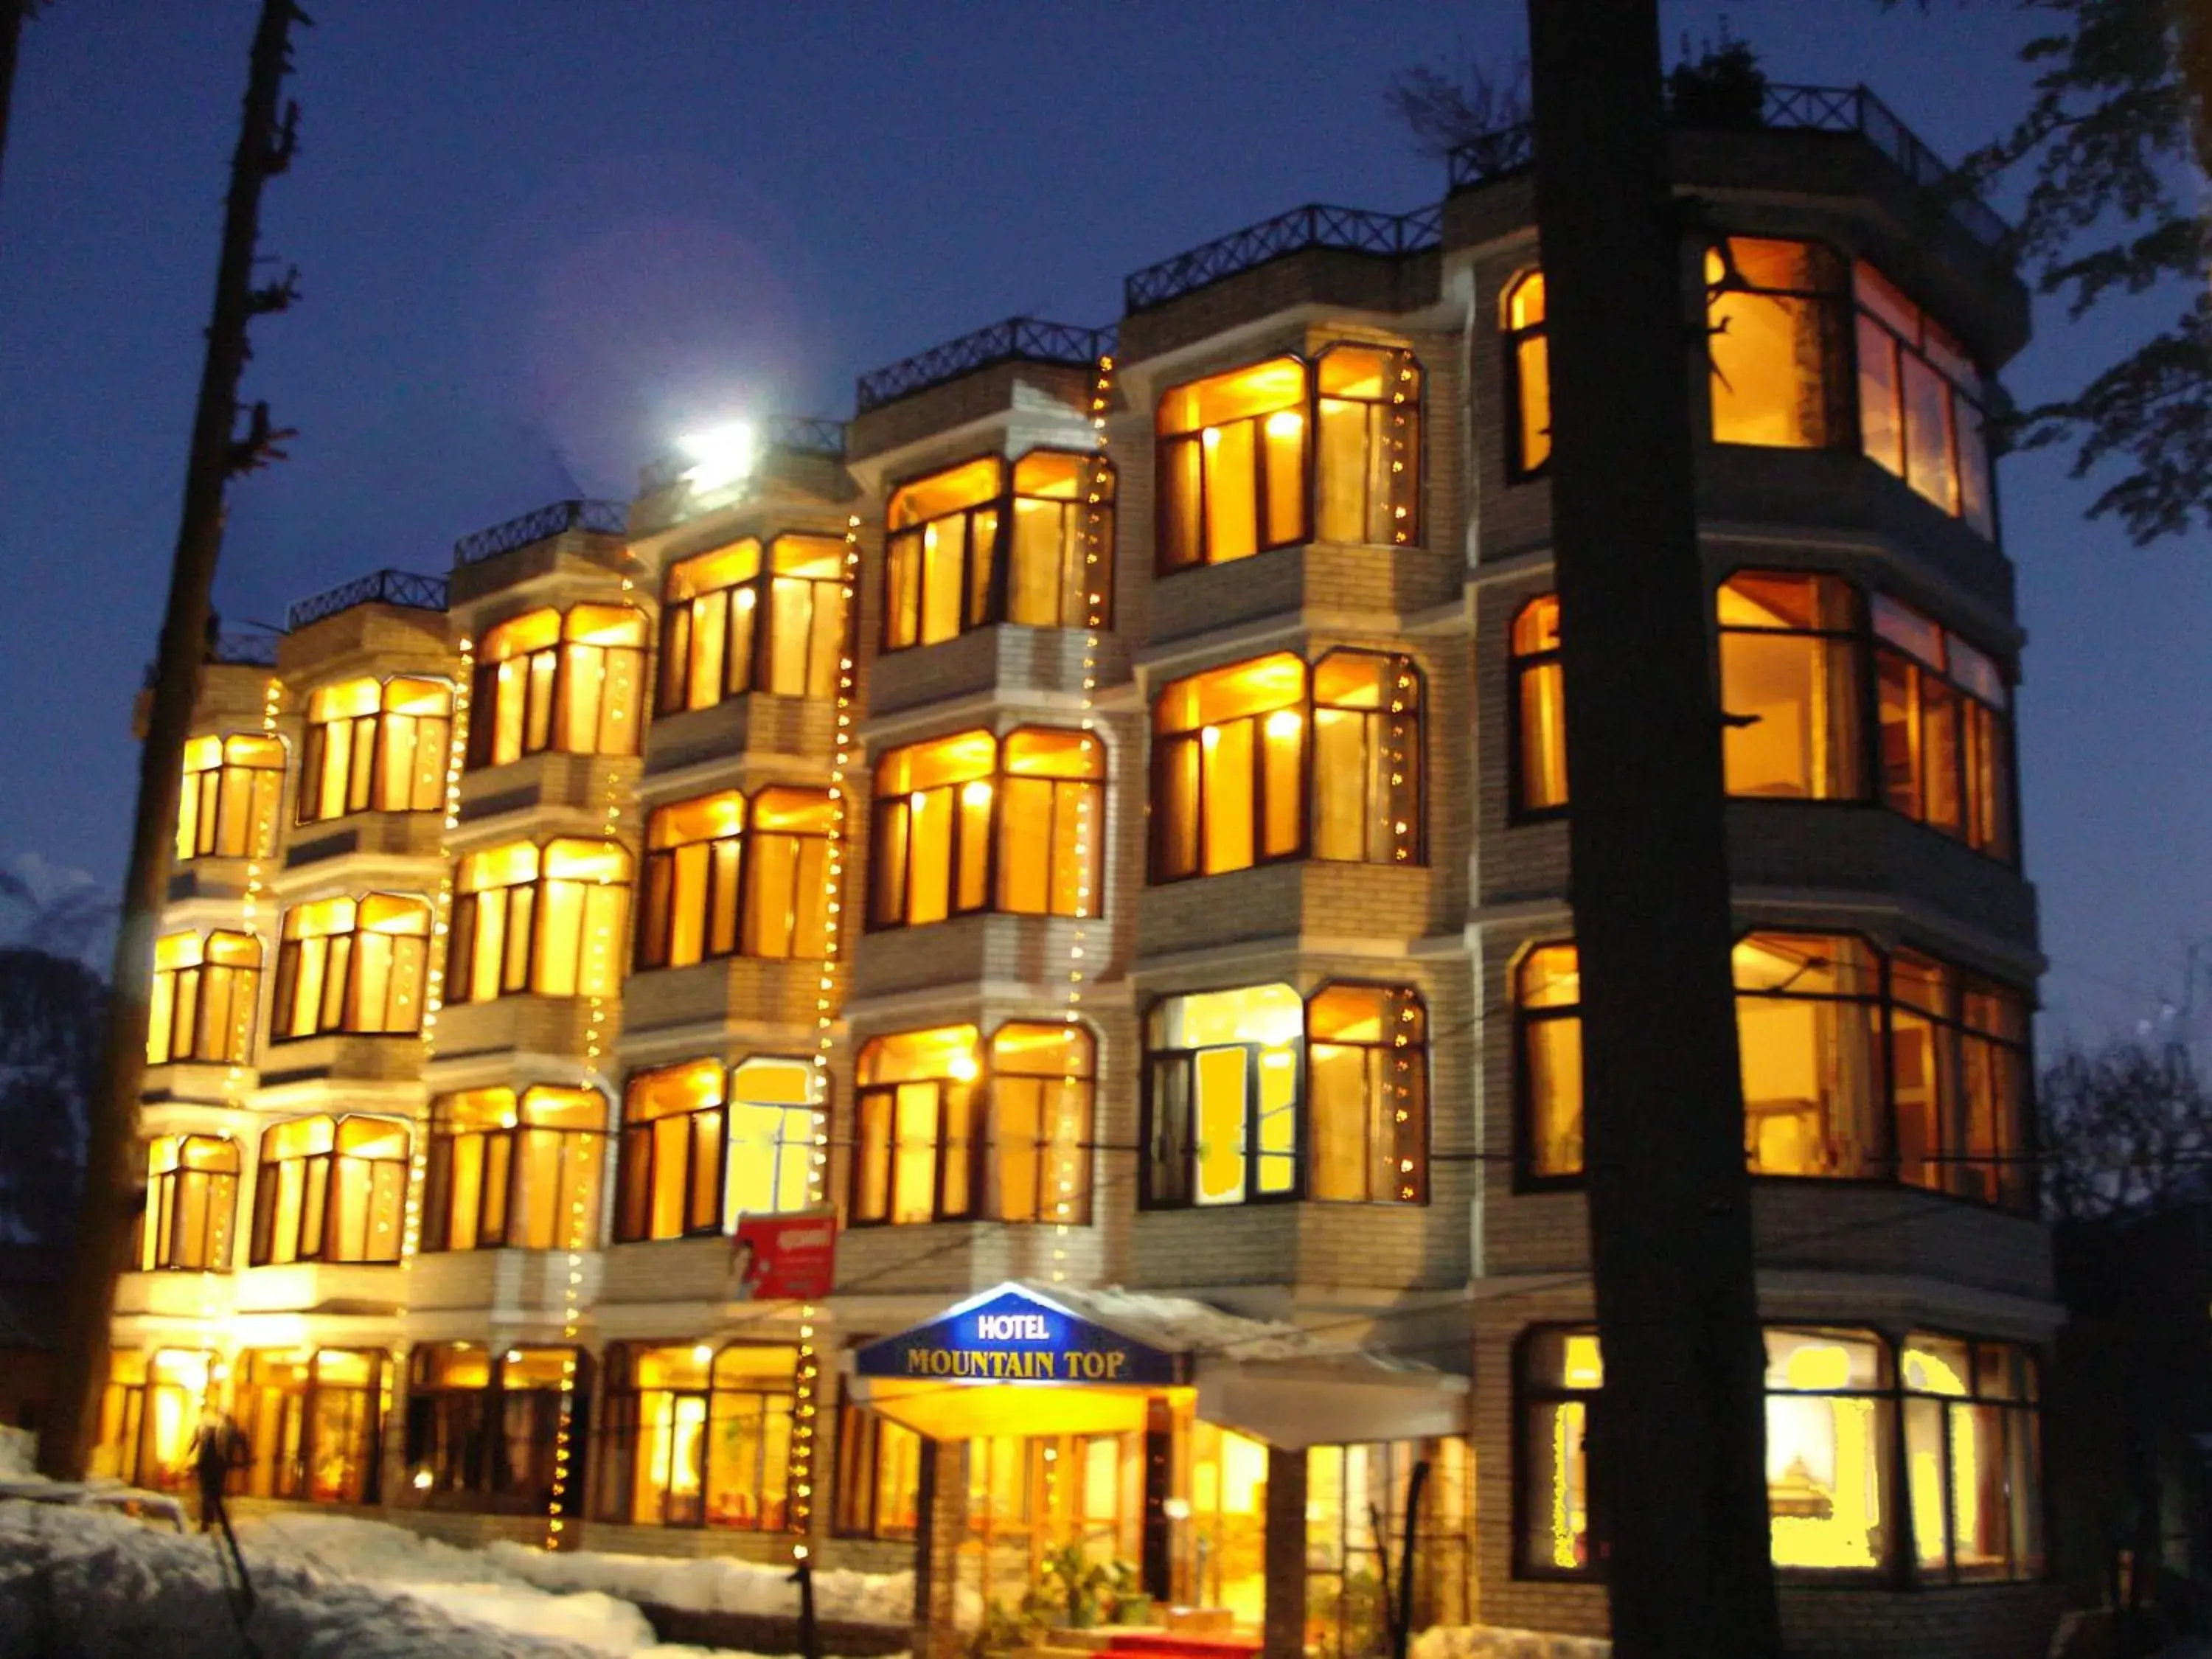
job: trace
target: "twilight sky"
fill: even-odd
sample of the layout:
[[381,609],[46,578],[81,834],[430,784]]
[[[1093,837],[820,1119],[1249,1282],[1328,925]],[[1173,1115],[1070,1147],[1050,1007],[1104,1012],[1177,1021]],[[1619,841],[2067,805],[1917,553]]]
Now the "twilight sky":
[[[290,461],[237,486],[216,601],[228,624],[281,620],[286,603],[381,566],[444,572],[454,537],[564,495],[629,495],[638,467],[689,427],[747,411],[848,415],[854,375],[1012,313],[1106,323],[1127,270],[1306,200],[1402,211],[1441,195],[1443,167],[1414,155],[1381,105],[1389,75],[1411,62],[1511,61],[1522,52],[1523,0],[1183,0],[782,4],[776,0],[308,0],[317,26],[297,35],[303,154],[266,197],[263,250],[301,266],[305,304],[259,325],[245,392],[300,432]],[[157,630],[254,0],[59,0],[27,29],[0,196],[0,566],[10,577],[1,641],[0,865],[33,853],[114,884],[125,852],[135,763],[128,708]],[[2046,1040],[2131,1025],[2179,992],[2185,945],[2212,935],[2212,551],[2201,536],[2143,551],[2081,513],[2094,495],[2047,453],[2005,461],[1999,480],[2029,639],[2021,701],[2027,860],[2045,905]],[[1955,157],[2006,123],[2024,99],[2018,19],[1996,0],[1942,0],[1885,13],[1874,0],[1672,0],[1667,40],[1711,35],[1723,10],[1778,81],[1869,84],[1941,153]],[[2117,320],[2073,326],[2045,305],[2039,340],[2005,377],[2023,401],[2055,392],[2124,338]]]

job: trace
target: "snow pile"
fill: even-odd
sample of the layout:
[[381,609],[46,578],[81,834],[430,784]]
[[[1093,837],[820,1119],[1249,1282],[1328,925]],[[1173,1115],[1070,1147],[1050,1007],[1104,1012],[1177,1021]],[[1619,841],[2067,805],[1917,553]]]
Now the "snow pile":
[[1608,1659],[1612,1650],[1609,1640],[1493,1626],[1437,1626],[1414,1633],[1410,1644],[1410,1659]]
[[0,1425],[0,1479],[32,1479],[35,1474],[36,1437],[30,1431]]
[[[586,1552],[550,1553],[523,1545],[497,1541],[484,1553],[514,1577],[549,1590],[598,1590],[629,1600],[692,1611],[797,1617],[798,1593],[788,1568],[719,1557],[682,1559]],[[814,1573],[817,1613],[821,1620],[905,1626],[912,1619],[914,1583],[911,1571],[884,1575],[825,1568]]]

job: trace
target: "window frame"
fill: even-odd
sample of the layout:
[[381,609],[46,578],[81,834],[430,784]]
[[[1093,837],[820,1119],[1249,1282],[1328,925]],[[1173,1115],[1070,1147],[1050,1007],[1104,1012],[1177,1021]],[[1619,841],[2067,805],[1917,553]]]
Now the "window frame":
[[[179,801],[173,839],[174,862],[179,865],[204,859],[272,860],[276,855],[284,794],[291,771],[289,744],[280,733],[241,731],[198,734],[187,739],[181,772]],[[232,744],[274,744],[277,759],[273,766],[231,758]],[[244,845],[238,852],[225,851],[222,845],[234,804],[246,813],[246,822],[239,833]],[[216,744],[216,764],[195,769],[191,764],[194,745],[210,741]],[[244,803],[233,803],[228,781],[234,771],[243,776]],[[271,792],[265,802],[257,800],[265,788]]]
[[[856,639],[856,606],[849,602],[842,551],[837,575],[832,579],[778,573],[775,562],[778,545],[790,538],[845,545],[843,531],[785,527],[766,535],[750,535],[672,561],[663,576],[652,702],[654,718],[665,718],[713,708],[745,695],[789,696],[809,702],[834,697],[842,659],[852,657]],[[776,691],[775,617],[779,580],[836,590],[844,614],[826,676],[817,676],[812,647],[817,636],[810,621],[823,599],[818,590],[809,594],[809,647],[799,678],[808,687],[826,678],[826,689],[794,693]],[[757,544],[755,574],[678,599],[669,592],[682,566],[738,547],[748,540]],[[691,702],[692,657],[696,641],[696,606],[718,600],[723,613],[723,664],[714,698],[705,702]],[[753,594],[745,625],[748,641],[743,676],[734,675],[728,645],[742,591]]]
[[1514,609],[1504,627],[1508,680],[1506,751],[1508,773],[1507,818],[1509,827],[1564,819],[1571,809],[1571,777],[1565,778],[1560,800],[1550,805],[1531,805],[1528,799],[1528,755],[1525,728],[1528,683],[1534,677],[1552,667],[1559,670],[1559,723],[1561,769],[1565,775],[1567,722],[1563,661],[1564,615],[1555,627],[1562,642],[1534,652],[1520,652],[1516,643],[1523,620],[1547,602],[1557,611],[1559,600],[1556,589],[1532,595]]
[[[1990,396],[1994,380],[1966,343],[1905,291],[1902,284],[1868,258],[1855,256],[1846,273],[1851,326],[1848,337],[1856,453],[1871,461],[1939,512],[1961,524],[1995,549],[2003,547],[1994,451],[1990,441]],[[1911,405],[1904,365],[1907,358],[1917,359],[1942,386],[1946,395],[1946,453],[1960,505],[1948,507],[1913,482],[1909,421]],[[1869,326],[1887,337],[1897,369],[1894,408],[1899,465],[1894,470],[1869,449],[1865,416],[1867,382],[1861,343]],[[1967,510],[1964,459],[1959,436],[1959,405],[1964,402],[1981,428],[1981,483],[1985,501],[1986,526],[1977,524]],[[1863,298],[1862,268],[1916,313],[1916,338],[1907,340],[1890,319]],[[1984,394],[1977,398],[1936,363],[1925,347],[1926,333],[1931,326],[1945,336],[1972,369]]]
[[[1525,425],[1523,348],[1532,341],[1542,342],[1547,371],[1547,409],[1549,405],[1548,356],[1548,285],[1540,263],[1519,269],[1500,289],[1498,337],[1501,357],[1502,408],[1505,410],[1504,458],[1505,483],[1513,485],[1548,478],[1551,470],[1552,434],[1548,424],[1544,430],[1544,455],[1532,465],[1522,459],[1531,444]],[[1534,323],[1516,325],[1511,321],[1514,299],[1532,280],[1541,287],[1544,312]]]
[[[432,1097],[426,1129],[425,1165],[421,1209],[421,1252],[426,1254],[533,1248],[527,1241],[526,1135],[542,1134],[558,1136],[556,1186],[561,1197],[572,1193],[572,1158],[587,1169],[593,1161],[599,1166],[584,1183],[599,1200],[586,1218],[583,1249],[596,1248],[604,1203],[605,1165],[611,1115],[602,1091],[584,1088],[600,1100],[600,1127],[596,1129],[534,1123],[528,1115],[533,1094],[568,1085],[532,1085],[520,1091],[501,1087],[510,1097],[515,1121],[494,1128],[454,1127],[449,1103],[462,1091],[451,1091]],[[483,1137],[477,1181],[475,1240],[464,1245],[453,1243],[454,1205],[453,1142],[471,1134]],[[483,1225],[487,1199],[496,1184],[504,1186],[496,1235]],[[493,1141],[503,1143],[504,1180],[494,1176]],[[577,1142],[598,1142],[578,1149]]]
[[[426,896],[374,890],[357,895],[337,895],[354,906],[350,925],[342,931],[292,936],[289,928],[293,918],[326,901],[305,901],[288,908],[280,923],[270,1012],[271,1046],[325,1036],[415,1036],[420,1034],[432,959],[433,908]],[[386,969],[385,1024],[363,1024],[362,981],[368,970],[366,943],[380,933],[393,941]],[[368,899],[398,900],[420,908],[421,933],[394,933],[362,926],[360,915]],[[323,959],[322,988],[312,1016],[304,1029],[298,1024],[297,994],[301,960],[318,942]],[[405,982],[400,975],[404,940],[418,939],[411,1024],[391,1024],[392,1009]],[[334,981],[330,974],[330,958],[342,953],[344,958],[343,972]],[[325,1023],[334,994],[339,1009],[335,1023]]]
[[[1856,790],[1832,795],[1786,795],[1733,791],[1727,787],[1726,731],[1723,734],[1723,799],[1835,809],[1882,805],[1878,775],[1880,766],[1877,691],[1872,653],[1872,605],[1875,593],[1851,575],[1836,568],[1763,564],[1733,567],[1715,582],[1713,617],[1715,687],[1724,722],[1735,718],[1727,708],[1723,643],[1729,635],[1813,640],[1841,646],[1849,653],[1856,731]],[[1801,579],[1834,583],[1844,595],[1852,616],[1843,628],[1757,627],[1723,622],[1719,616],[1720,595],[1729,585],[1744,577]]]
[[[191,1064],[246,1066],[253,1062],[259,1023],[261,981],[268,952],[259,934],[220,927],[202,932],[191,929],[156,936],[155,965],[149,981],[147,1065]],[[221,1042],[210,1042],[213,1004],[210,975],[225,975],[231,1029]],[[252,945],[256,958],[252,966],[209,961],[210,947],[216,939],[246,940]],[[168,938],[193,939],[199,959],[173,967],[161,966],[158,953],[161,944]],[[167,997],[163,1022],[167,1039],[158,1057],[155,1052],[153,1009]],[[176,1010],[186,1000],[191,1003],[190,1030],[180,1052]]]
[[[732,1067],[714,1055],[631,1069],[625,1076],[619,1112],[612,1244],[638,1244],[725,1235]],[[631,1093],[647,1079],[697,1069],[711,1060],[716,1071],[717,1093],[714,1101],[682,1111],[666,1110],[644,1119],[632,1116]],[[681,1224],[672,1234],[656,1233],[653,1215],[660,1176],[657,1125],[674,1119],[685,1121]],[[695,1159],[702,1143],[699,1119],[712,1119],[714,1166],[708,1195],[712,1214],[703,1218],[697,1213],[702,1186]]]
[[[640,607],[620,602],[580,601],[566,607],[540,606],[505,619],[486,630],[471,674],[471,713],[464,769],[473,773],[514,763],[544,752],[627,758],[641,753],[643,729],[654,697],[651,620]],[[571,652],[600,652],[597,670],[604,681],[611,676],[611,653],[623,653],[635,656],[634,705],[626,717],[627,746],[605,749],[598,744],[610,723],[605,685],[599,693],[594,731],[589,746],[577,746],[569,730]],[[636,620],[637,644],[601,644],[569,637],[574,617],[579,610],[627,611]],[[520,729],[515,754],[500,755],[500,670],[510,664],[520,664]],[[557,618],[553,639],[545,644],[494,658],[488,652],[499,631],[550,611]],[[540,720],[534,694],[539,683],[537,662],[549,657],[542,738],[534,735]]]
[[[799,1351],[796,1344],[730,1340],[717,1343],[633,1339],[610,1343],[602,1362],[602,1413],[589,1435],[594,1454],[589,1515],[602,1523],[692,1531],[776,1535],[792,1532],[799,1505],[793,1475],[798,1427]],[[639,1520],[635,1464],[641,1455],[644,1397],[664,1394],[675,1399],[696,1399],[702,1404],[696,1462],[697,1514],[687,1519],[670,1515],[678,1446],[672,1432],[659,1520]],[[757,1523],[747,1527],[711,1518],[707,1506],[714,1470],[715,1428],[727,1419],[715,1410],[719,1399],[738,1397],[758,1401],[761,1428],[750,1494],[757,1506]],[[717,1382],[724,1355],[738,1350],[770,1350],[790,1354],[793,1368],[790,1394]],[[643,1386],[635,1378],[640,1351],[711,1346],[703,1387]],[[781,1492],[774,1497],[781,1524],[768,1526],[771,1437],[765,1427],[775,1418],[769,1402],[784,1400]],[[632,1465],[626,1473],[616,1474],[624,1460]]]
[[[1701,323],[1707,334],[1705,395],[1703,403],[1705,441],[1717,447],[1781,450],[1786,453],[1815,453],[1861,448],[1856,335],[1856,303],[1850,257],[1826,237],[1718,228],[1707,239],[1700,255]],[[1823,437],[1820,443],[1802,446],[1767,444],[1719,437],[1716,398],[1723,374],[1710,349],[1711,336],[1725,331],[1715,328],[1711,308],[1723,295],[1743,294],[1804,303],[1820,319]],[[1730,284],[1728,278],[1735,267],[1733,252],[1718,255],[1723,268],[1718,278],[1705,275],[1705,262],[1716,257],[1716,245],[1737,240],[1790,244],[1810,249],[1812,261],[1828,260],[1836,279],[1833,289],[1761,287],[1747,279]]]
[[[232,1469],[227,1488],[230,1492],[302,1502],[374,1505],[379,1501],[385,1416],[394,1368],[388,1350],[317,1345],[307,1347],[307,1377],[295,1391],[255,1377],[256,1362],[266,1356],[273,1364],[292,1350],[276,1348],[244,1349],[233,1364],[240,1425],[250,1445],[259,1438],[258,1418],[263,1400],[272,1395],[280,1401],[277,1428],[269,1449],[275,1455],[264,1462],[256,1449],[249,1463]],[[363,1405],[351,1440],[349,1488],[332,1497],[317,1496],[310,1462],[327,1396],[362,1397]],[[367,1359],[369,1380],[362,1385],[325,1382],[320,1361],[326,1353],[356,1356]],[[290,1456],[283,1451],[288,1437],[295,1446]],[[285,1434],[286,1418],[291,1418],[291,1435]],[[264,1479],[266,1492],[252,1491]]]
[[[144,1159],[148,1172],[147,1188],[138,1218],[138,1239],[131,1255],[131,1271],[228,1274],[234,1270],[237,1206],[243,1185],[246,1160],[241,1144],[232,1136],[184,1131],[149,1138]],[[196,1249],[179,1249],[190,1207],[184,1200],[185,1192],[193,1185],[204,1188],[199,1202],[202,1221]],[[192,1167],[187,1161],[188,1149],[195,1144],[227,1148],[232,1168],[226,1170]],[[176,1163],[165,1171],[151,1168],[155,1148],[163,1142],[173,1143]],[[228,1182],[227,1193],[218,1183]]]
[[[524,844],[533,848],[533,874],[526,880],[465,889],[459,877],[475,854],[465,854],[458,860],[445,958],[445,1005],[483,1003],[518,995],[586,997],[583,956],[590,890],[608,888],[621,890],[621,927],[625,934],[634,929],[637,861],[619,839],[592,836],[554,837],[544,841],[501,842],[478,851],[488,853]],[[564,993],[544,990],[539,980],[546,958],[545,933],[551,922],[547,886],[556,883],[577,887],[581,894],[576,921],[575,990]],[[476,996],[476,947],[483,896],[490,892],[510,896],[526,889],[530,895],[528,927],[523,937],[519,976],[509,972],[517,961],[513,897],[502,900],[501,952],[495,987],[489,996]],[[625,870],[621,880],[587,881],[579,877],[547,874],[547,855],[556,844],[611,848],[619,854]],[[625,939],[615,949],[611,985],[603,994],[617,995],[623,969],[629,962],[633,949]]]
[[[573,1443],[578,1424],[588,1425],[593,1360],[588,1349],[556,1343],[508,1346],[493,1342],[417,1342],[408,1357],[405,1413],[401,1429],[401,1469],[415,1476],[432,1475],[423,1486],[404,1478],[399,1484],[400,1500],[408,1506],[490,1514],[555,1515],[573,1520],[581,1512],[584,1485]],[[473,1348],[485,1354],[487,1381],[479,1388],[433,1385],[427,1375],[437,1352]],[[507,1388],[508,1355],[565,1356],[571,1386]],[[508,1408],[510,1395],[524,1401],[529,1416],[528,1465],[519,1473],[506,1462],[514,1437]],[[556,1474],[560,1425],[564,1416],[571,1426],[570,1476],[563,1486]]]
[[[415,1137],[414,1125],[407,1120],[369,1112],[309,1114],[271,1122],[262,1131],[255,1160],[254,1202],[248,1265],[254,1267],[307,1264],[358,1266],[396,1266],[402,1258],[402,1229],[395,1225],[386,1255],[375,1254],[373,1231],[364,1237],[360,1254],[342,1254],[340,1188],[344,1164],[368,1165],[364,1224],[374,1216],[379,1167],[397,1167],[398,1187],[394,1200],[396,1215],[404,1206]],[[398,1158],[368,1158],[343,1149],[344,1127],[357,1121],[388,1125],[401,1135],[403,1146]],[[331,1125],[330,1149],[272,1158],[269,1150],[272,1138],[288,1125],[321,1119]],[[283,1199],[276,1167],[294,1163],[302,1164],[299,1197],[292,1229],[292,1254],[281,1259],[276,1255],[278,1212]],[[319,1227],[311,1229],[310,1217],[319,1211]],[[314,1235],[312,1251],[308,1247],[311,1230]]]
[[[648,810],[643,856],[637,863],[629,969],[634,974],[678,969],[744,957],[760,961],[819,961],[826,952],[828,890],[826,885],[830,833],[759,828],[756,817],[760,796],[771,793],[816,797],[833,813],[836,808],[827,790],[769,783],[747,792],[736,788],[659,804]],[[767,953],[746,948],[749,941],[757,943],[763,933],[757,852],[763,839],[772,837],[796,843],[796,889],[812,892],[818,911],[810,929],[803,918],[792,928],[793,944],[809,932],[823,935],[825,952],[788,951]],[[740,803],[738,828],[722,835],[654,846],[654,822],[664,814],[725,793],[736,795]],[[701,899],[701,955],[683,963],[672,961],[678,921],[678,854],[692,845],[708,848]],[[722,886],[713,848],[735,842],[736,876],[727,906],[717,905]],[[715,948],[717,925],[726,913],[730,948]],[[817,877],[810,887],[806,873],[811,843]],[[665,871],[665,896],[659,892]]]
[[[903,1435],[915,1443],[914,1455],[918,1482],[922,1436],[852,1398],[848,1381],[841,1378],[839,1384],[830,1531],[833,1537],[912,1541],[920,1527],[919,1504],[914,1523],[902,1526],[883,1519],[881,1502],[885,1485],[882,1472],[883,1448],[890,1435]],[[855,1335],[848,1345],[856,1350],[873,1339]],[[865,1517],[855,1512],[865,1492]]]
[[[1919,605],[1879,590],[1867,596],[1862,649],[1868,686],[1869,787],[1876,801],[1889,811],[2007,868],[2018,869],[2021,860],[2017,730],[2011,701],[2017,678],[2006,654],[1986,651]],[[1923,690],[1930,676],[1949,691],[1959,705],[1953,784],[1960,819],[1955,830],[1933,820],[1927,811],[1929,771],[1924,758],[1927,703]],[[1907,717],[1911,733],[1913,811],[1898,804],[1891,787],[1881,705],[1886,658],[1903,666],[1911,689]],[[1982,712],[2002,750],[2002,795],[1979,801],[1973,782],[1975,711]],[[1885,606],[1924,623],[1936,633],[1946,661],[1939,666],[1881,629],[1881,614]],[[1991,665],[2006,694],[2003,704],[1994,703],[1952,671],[1953,647],[1960,646]],[[1984,806],[2002,832],[1986,845],[1976,841],[1977,805]]]
[[[2050,1541],[2055,1501],[2048,1473],[2046,1352],[2033,1343],[1969,1334],[1946,1326],[1915,1324],[1896,1337],[1892,1371],[1899,1401],[1895,1428],[1899,1445],[1898,1484],[1904,1504],[1896,1532],[1911,1550],[1903,1565],[1916,1587],[1926,1589],[1977,1589],[1995,1585],[2048,1583],[2057,1573]],[[1956,1484],[1951,1413],[1956,1408],[1978,1407],[2003,1410],[2012,1420],[2026,1417],[2032,1425],[2038,1487],[2033,1517],[2044,1556],[2039,1571],[2022,1572],[2014,1570],[2016,1543],[2008,1528],[2007,1569],[2000,1573],[1961,1574],[1957,1563]],[[1928,1576],[1918,1562],[1919,1539],[1912,1515],[1907,1413],[1915,1400],[1937,1402],[1942,1425],[1943,1526],[1946,1563],[1941,1579]],[[1905,1381],[1905,1356],[1917,1338],[1956,1342],[1969,1349],[1968,1392],[1962,1396],[1914,1389]],[[1986,1395],[1981,1390],[1982,1355],[1987,1350],[2010,1353],[2027,1362],[2028,1387],[2019,1400]],[[2007,1422],[2008,1441],[2014,1422]]]
[[[295,805],[294,821],[298,827],[335,822],[365,813],[443,811],[446,802],[444,780],[451,763],[455,698],[453,681],[439,673],[405,672],[373,679],[377,688],[377,708],[367,714],[312,719],[313,696],[356,682],[337,682],[317,688],[310,696],[301,741],[301,781]],[[413,722],[412,745],[419,757],[422,740],[422,722],[434,720],[441,728],[437,749],[436,785],[429,801],[396,808],[380,805],[387,792],[390,722],[396,718]],[[322,811],[325,773],[329,769],[329,728],[337,724],[349,726],[348,764],[340,791],[340,811]],[[404,682],[444,688],[447,705],[443,714],[422,714],[391,708],[392,687]],[[369,758],[366,769],[358,765],[365,741]],[[366,798],[356,805],[356,793]],[[410,786],[410,800],[418,793]]]

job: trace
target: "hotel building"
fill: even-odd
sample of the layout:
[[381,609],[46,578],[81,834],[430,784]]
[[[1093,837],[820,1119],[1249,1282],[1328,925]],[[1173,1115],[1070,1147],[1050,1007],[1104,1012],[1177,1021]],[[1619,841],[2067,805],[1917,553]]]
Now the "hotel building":
[[[1586,1481],[1582,1428],[1603,1373],[1588,1281],[1559,611],[1553,599],[1545,307],[1525,128],[1461,150],[1442,204],[1403,216],[1305,207],[1133,274],[1113,329],[1013,319],[862,378],[850,420],[765,423],[750,464],[654,469],[631,502],[564,501],[462,541],[445,579],[383,572],[294,607],[280,638],[221,646],[205,672],[157,957],[140,1255],[118,1292],[103,1465],[147,1484],[174,1480],[201,1400],[226,1403],[251,1440],[244,1499],[347,1506],[446,1536],[918,1571],[916,1622],[939,1648],[985,1599],[1012,1607],[1068,1543],[1273,1654],[1376,1651],[1413,1469],[1426,1468],[1413,1568],[1416,1622],[1601,1635],[1603,1505]],[[1772,87],[1759,129],[1674,134],[1674,176],[1703,206],[1681,252],[1686,319],[1706,318],[1711,362],[1685,356],[1724,738],[1747,1154],[1754,1179],[1773,1539],[1793,1653],[2017,1654],[2048,1629],[2037,1366],[2057,1320],[2025,1110],[2039,951],[2011,759],[2021,643],[1983,423],[2029,316],[1994,222],[1865,91]],[[815,1301],[775,1296],[779,1251],[832,1211],[836,1281]]]

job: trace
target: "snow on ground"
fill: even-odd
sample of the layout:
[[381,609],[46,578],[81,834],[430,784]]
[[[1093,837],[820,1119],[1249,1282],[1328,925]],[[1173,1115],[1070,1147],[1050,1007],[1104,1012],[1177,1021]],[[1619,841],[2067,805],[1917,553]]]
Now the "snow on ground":
[[32,1477],[34,1474],[36,1438],[29,1431],[0,1425],[0,1479]]

